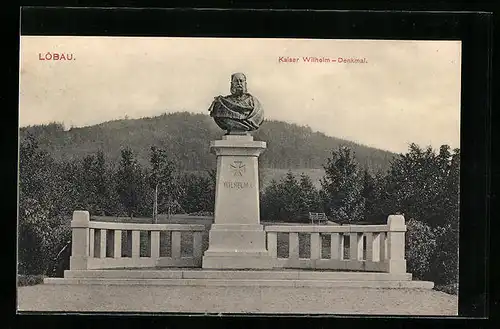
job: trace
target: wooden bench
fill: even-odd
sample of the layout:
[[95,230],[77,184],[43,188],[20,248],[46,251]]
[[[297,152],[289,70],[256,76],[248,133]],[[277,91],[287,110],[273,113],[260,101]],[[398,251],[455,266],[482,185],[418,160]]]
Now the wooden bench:
[[311,220],[311,224],[313,224],[317,223],[318,224],[325,223],[329,220],[328,219],[325,213],[317,213],[309,212],[309,219]]

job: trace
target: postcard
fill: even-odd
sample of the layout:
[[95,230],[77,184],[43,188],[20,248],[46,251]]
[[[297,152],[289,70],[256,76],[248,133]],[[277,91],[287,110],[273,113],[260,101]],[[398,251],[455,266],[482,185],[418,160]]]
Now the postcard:
[[299,314],[458,315],[458,255],[460,148],[461,41],[336,39],[73,36],[21,36],[20,52],[18,274],[18,311]]

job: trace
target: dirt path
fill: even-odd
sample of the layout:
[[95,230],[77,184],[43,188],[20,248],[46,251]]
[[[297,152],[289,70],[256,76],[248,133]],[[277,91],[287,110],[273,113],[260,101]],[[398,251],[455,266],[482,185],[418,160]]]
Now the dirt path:
[[60,311],[153,312],[229,313],[287,313],[342,314],[423,315],[457,315],[458,301],[456,296],[432,290],[348,288],[317,289],[319,288],[233,287],[205,287],[133,286],[91,285],[87,286],[65,285],[38,285],[18,288],[18,311]]

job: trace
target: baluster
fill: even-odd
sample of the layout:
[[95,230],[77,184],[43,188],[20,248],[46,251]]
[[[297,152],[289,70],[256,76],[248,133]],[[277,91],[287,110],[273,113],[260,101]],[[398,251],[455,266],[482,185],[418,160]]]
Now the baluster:
[[363,243],[362,234],[356,233],[351,233],[350,236],[350,260],[359,260],[362,258],[363,246],[362,241]]
[[379,235],[379,248],[380,246],[379,255],[379,261],[383,262],[384,261],[386,260],[386,232],[381,232]]
[[151,258],[155,259],[159,258],[160,249],[160,231],[152,231],[151,234],[151,250],[150,252]]
[[343,237],[341,234],[337,233],[333,233],[331,234],[330,235],[330,259],[334,260],[338,260],[343,259],[343,243],[341,243],[341,241],[343,242]]
[[340,258],[341,260],[345,260],[345,252],[347,248],[345,245],[346,236],[348,235],[341,233],[339,235],[339,239],[340,247],[339,245],[340,254]]
[[272,258],[277,258],[277,232],[268,232],[267,235],[267,246],[269,254]]
[[180,259],[181,257],[181,232],[179,231],[173,231],[172,234],[171,248],[172,252],[172,258],[175,259]]
[[383,232],[378,232],[373,235],[373,245],[372,243],[373,249],[373,261],[381,262],[380,255],[381,244],[380,240],[384,237]]
[[319,233],[311,233],[310,238],[310,258],[313,260],[320,259],[321,257],[321,238]]
[[290,232],[289,235],[289,258],[294,259],[299,259],[299,237],[297,232]]
[[95,249],[94,251],[95,243],[95,229],[90,229],[89,232],[89,257],[94,258],[95,256]]
[[387,260],[389,258],[388,253],[388,244],[389,238],[388,240],[389,235],[387,231],[386,236],[386,238],[384,240],[384,249],[385,253],[384,254],[384,258]]
[[132,231],[132,258],[139,258],[140,256],[140,231]]
[[122,231],[120,230],[115,230],[114,233],[114,252],[113,257],[116,258],[121,258],[122,256]]

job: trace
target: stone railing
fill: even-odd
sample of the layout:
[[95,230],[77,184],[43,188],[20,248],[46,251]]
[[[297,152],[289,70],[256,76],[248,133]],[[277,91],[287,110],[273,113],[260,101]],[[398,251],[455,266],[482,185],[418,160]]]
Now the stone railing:
[[[285,268],[298,268],[344,270],[379,272],[406,273],[405,248],[405,237],[406,227],[404,217],[400,215],[390,215],[386,224],[382,225],[272,225],[264,227],[267,234],[267,247],[270,254],[275,260],[275,266]],[[280,253],[281,246],[288,244],[288,252]],[[303,238],[301,242],[299,237]]]
[[[405,246],[405,237],[406,227],[404,217],[400,215],[393,215],[389,217],[386,225],[264,225],[267,237],[267,249],[274,260],[275,268],[285,268],[402,273],[406,273]],[[72,252],[70,260],[70,270],[164,267],[202,267],[202,255],[208,248],[208,224],[171,224],[125,223],[121,221],[106,221],[105,217],[91,221],[88,211],[74,211],[72,223]]]
[[90,221],[90,214],[86,211],[74,211],[72,223],[72,254],[70,260],[70,270],[76,270],[118,268],[173,267],[201,267],[203,251],[208,248],[206,226],[194,224],[156,224]]

